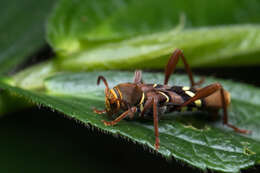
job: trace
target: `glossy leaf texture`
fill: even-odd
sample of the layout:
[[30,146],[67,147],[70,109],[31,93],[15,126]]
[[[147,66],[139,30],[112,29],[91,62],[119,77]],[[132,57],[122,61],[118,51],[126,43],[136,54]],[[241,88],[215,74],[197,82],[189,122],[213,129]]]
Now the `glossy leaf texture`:
[[[226,172],[238,172],[242,169],[252,166],[260,162],[260,132],[259,128],[260,118],[259,114],[260,110],[260,89],[254,87],[249,85],[224,80],[220,80],[213,78],[207,78],[206,84],[216,81],[221,82],[226,89],[232,94],[232,103],[229,109],[230,122],[240,127],[253,131],[252,135],[241,135],[222,125],[221,120],[213,121],[207,121],[210,115],[202,113],[175,113],[167,115],[160,120],[159,126],[161,146],[158,152],[168,158],[175,158],[198,168],[216,170]],[[93,107],[100,109],[104,109],[104,85],[96,86],[96,80],[98,75],[102,75],[107,78],[110,87],[122,82],[128,82],[132,81],[133,73],[125,72],[107,71],[109,72],[71,73],[61,73],[48,78],[44,83],[46,90],[36,91],[23,89],[18,86],[8,84],[2,81],[0,84],[0,88],[7,90],[12,93],[36,104],[48,107],[63,113],[69,117],[81,122],[87,126],[93,126],[102,131],[108,133],[125,138],[141,145],[150,150],[154,150],[154,136],[153,123],[150,121],[144,122],[136,120],[132,121],[124,120],[117,125],[112,127],[106,127],[100,120],[110,120],[106,115],[98,115],[92,112]],[[144,73],[143,80],[148,83],[162,83],[164,75],[156,73]],[[187,76],[175,75],[171,79],[171,84],[178,85],[189,85]]]
[[29,56],[38,51],[46,44],[44,35],[44,30],[47,16],[51,10],[55,1],[53,0],[36,1],[32,0],[25,0],[21,1],[13,0],[5,0],[1,2],[0,9],[1,13],[0,18],[0,66],[0,74],[6,73],[14,70],[15,67],[25,61]]
[[215,26],[235,24],[256,24],[260,22],[260,3],[256,0],[249,1],[243,0],[233,0],[227,1],[223,0],[213,1],[199,0],[195,1],[189,0],[184,1],[180,0],[163,0],[159,1],[155,0],[145,0],[141,1],[137,0],[87,0],[61,0],[55,9],[50,18],[47,29],[48,37],[49,42],[58,54],[65,56],[69,54],[94,47],[107,42],[114,42],[134,36],[154,33],[171,30],[179,25],[185,25],[185,28],[191,28]]
[[168,60],[171,53],[177,48],[182,49],[190,65],[194,67],[225,66],[237,66],[254,65],[260,63],[260,26],[256,25],[221,27],[205,28],[185,30],[173,30],[165,32],[156,33],[149,35],[136,37],[115,43],[105,44],[92,49],[75,53],[68,58],[64,59],[60,58],[57,63],[59,68],[63,69],[76,71],[81,70],[114,69],[134,69],[138,68],[155,69],[163,69]]

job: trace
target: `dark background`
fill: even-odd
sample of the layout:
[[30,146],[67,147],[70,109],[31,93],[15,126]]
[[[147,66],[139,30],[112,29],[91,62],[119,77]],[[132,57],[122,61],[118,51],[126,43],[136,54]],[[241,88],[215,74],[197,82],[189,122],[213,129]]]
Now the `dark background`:
[[[202,172],[201,170],[191,167],[187,164],[174,159],[168,160],[157,154],[152,152],[140,145],[102,133],[92,127],[86,127],[78,122],[67,119],[65,115],[53,111],[47,108],[39,108],[35,107],[21,111],[2,117],[0,123],[0,140],[1,144],[0,153],[0,165],[3,172],[74,172],[127,172],[131,173],[138,172]],[[260,86],[260,80],[258,76],[260,73],[260,67],[256,66],[255,67],[217,68],[192,69],[195,74],[218,77],[251,84],[256,86]],[[17,68],[13,73],[31,65],[50,58],[54,55],[50,48],[47,46],[33,56],[25,63]],[[259,172],[260,167],[257,166],[241,172]],[[177,73],[184,73],[184,70],[177,70]]]

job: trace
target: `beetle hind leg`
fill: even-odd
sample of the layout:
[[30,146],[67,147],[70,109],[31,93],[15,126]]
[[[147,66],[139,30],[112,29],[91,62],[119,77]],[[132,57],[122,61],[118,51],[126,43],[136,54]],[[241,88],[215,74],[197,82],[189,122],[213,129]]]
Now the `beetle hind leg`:
[[231,128],[235,131],[241,133],[247,134],[251,133],[251,131],[243,129],[241,129],[229,123],[228,120],[227,105],[225,101],[224,94],[224,90],[222,86],[221,87],[220,92],[221,90],[221,96],[223,108],[224,113],[223,120],[223,124]]
[[166,66],[165,71],[165,75],[164,84],[167,85],[171,74],[174,73],[175,69],[180,57],[181,57],[182,60],[186,71],[188,75],[190,81],[191,87],[199,86],[200,85],[204,82],[204,78],[203,78],[199,81],[198,82],[194,82],[194,81],[191,69],[183,53],[180,49],[176,49],[172,54],[172,55],[169,60]]
[[224,90],[222,86],[221,86],[220,90],[221,94],[221,97],[224,114],[223,119],[223,124],[231,128],[235,131],[239,133],[243,133],[247,134],[252,132],[249,130],[241,129],[229,123],[228,120],[227,105],[226,101],[225,100]]
[[228,99],[224,96],[227,95],[224,90],[221,84],[217,83],[216,83],[209,85],[197,91],[194,96],[189,99],[182,104],[179,108],[186,106],[199,99],[207,98],[207,97],[211,96],[218,91],[220,91],[220,102],[221,104],[219,108],[222,108],[223,110],[224,115],[223,118],[223,124],[231,128],[235,131],[241,133],[251,133],[251,131],[243,129],[241,129],[233,125],[228,122],[228,115],[227,108],[229,99]]

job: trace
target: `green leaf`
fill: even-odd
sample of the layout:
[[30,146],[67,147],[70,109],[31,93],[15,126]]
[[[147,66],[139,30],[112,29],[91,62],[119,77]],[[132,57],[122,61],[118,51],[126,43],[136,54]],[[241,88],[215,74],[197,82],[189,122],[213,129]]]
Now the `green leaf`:
[[175,30],[136,37],[116,43],[105,44],[101,46],[92,49],[79,52],[71,55],[71,58],[64,59],[60,59],[57,64],[63,69],[76,71],[81,70],[114,69],[134,69],[138,68],[155,69],[163,69],[170,55],[176,47],[177,48],[182,49],[190,65],[195,67],[214,66],[235,66],[254,65],[260,63],[260,25],[248,25],[246,26],[217,27],[211,28],[205,28],[185,30],[183,31]]
[[[221,1],[207,2],[200,0],[195,2],[171,1],[166,0],[160,1],[138,1],[132,0],[126,1],[122,0],[114,1],[84,1],[78,0],[74,1],[62,0],[57,6],[49,20],[48,27],[48,39],[50,43],[57,52],[59,56],[56,64],[60,70],[72,71],[110,69],[160,69],[164,67],[168,58],[175,48],[182,49],[191,66],[195,67],[222,66],[242,66],[260,64],[260,45],[260,25],[240,25],[249,22],[256,23],[260,20],[254,17],[258,15],[256,5],[259,1]],[[214,6],[223,7],[224,11],[219,16]],[[183,29],[184,23],[180,14],[186,16],[186,25],[188,29]],[[194,7],[206,7],[191,11],[189,10],[191,5]],[[219,24],[239,24],[239,25],[224,26]],[[143,12],[144,7],[148,7],[146,13]],[[157,15],[153,15],[156,8]],[[180,20],[180,27],[176,27]],[[141,19],[139,13],[143,14]]]
[[57,70],[53,61],[45,61],[47,62],[40,63],[29,68],[25,69],[20,72],[16,74],[12,77],[13,79],[12,81],[8,81],[11,83],[22,88],[24,88],[32,90],[42,90],[44,87],[44,79],[56,73],[57,71]]
[[44,33],[44,28],[45,20],[55,1],[51,0],[38,1],[32,0],[19,1],[15,0],[10,0],[1,2],[0,11],[1,11],[0,22],[0,51],[0,73],[6,73],[14,69],[17,65],[21,63],[27,58],[41,48],[45,44]]
[[102,44],[106,42],[113,42],[133,36],[138,35],[148,34],[160,31],[166,31],[175,27],[185,18],[187,28],[195,27],[224,25],[235,24],[255,24],[260,22],[260,2],[256,0],[246,1],[248,0],[231,0],[227,1],[223,0],[214,1],[198,0],[197,1],[189,0],[184,1],[180,0],[159,0],[161,1],[153,0],[98,0],[100,1],[92,0],[61,0],[51,15],[48,25],[48,38],[49,42],[59,54],[65,55],[76,52]]
[[[176,113],[168,115],[160,121],[159,126],[161,144],[158,152],[168,158],[174,157],[201,169],[205,170],[206,168],[226,172],[239,172],[239,170],[255,165],[260,159],[260,131],[259,126],[260,118],[259,114],[260,110],[260,89],[247,85],[229,81],[220,80],[212,78],[207,78],[206,84],[216,81],[221,82],[226,89],[232,94],[232,103],[229,110],[230,122],[240,127],[253,131],[252,135],[241,135],[222,125],[220,121],[210,122],[205,119],[205,115],[201,113],[195,113],[191,114],[187,113],[182,114]],[[12,93],[23,97],[36,104],[46,106],[63,113],[69,117],[77,120],[87,125],[93,126],[104,132],[112,134],[126,138],[143,145],[147,148],[153,149],[154,139],[153,122],[130,121],[124,120],[117,125],[112,127],[105,127],[101,120],[110,120],[106,115],[98,115],[92,112],[93,107],[100,109],[104,108],[104,86],[96,86],[96,80],[98,75],[104,75],[107,79],[111,87],[119,83],[132,81],[133,73],[121,72],[111,72],[72,73],[59,74],[49,78],[45,82],[46,91],[31,91],[6,84],[3,82],[0,83],[0,88],[5,89]],[[148,83],[162,83],[163,79],[163,74],[144,73],[144,81]],[[187,76],[177,75],[173,76],[170,84],[179,85],[188,85],[188,81]]]

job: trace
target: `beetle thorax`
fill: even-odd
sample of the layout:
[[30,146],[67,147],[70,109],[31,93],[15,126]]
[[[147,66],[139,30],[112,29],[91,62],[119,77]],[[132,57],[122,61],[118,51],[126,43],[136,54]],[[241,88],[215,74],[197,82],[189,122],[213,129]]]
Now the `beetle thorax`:
[[126,84],[120,84],[115,87],[116,88],[117,88],[120,93],[121,96],[123,101],[128,104],[129,104],[130,107],[134,106],[139,103],[142,97],[143,92],[142,91],[140,87],[139,88],[137,84],[128,83],[124,83]]

